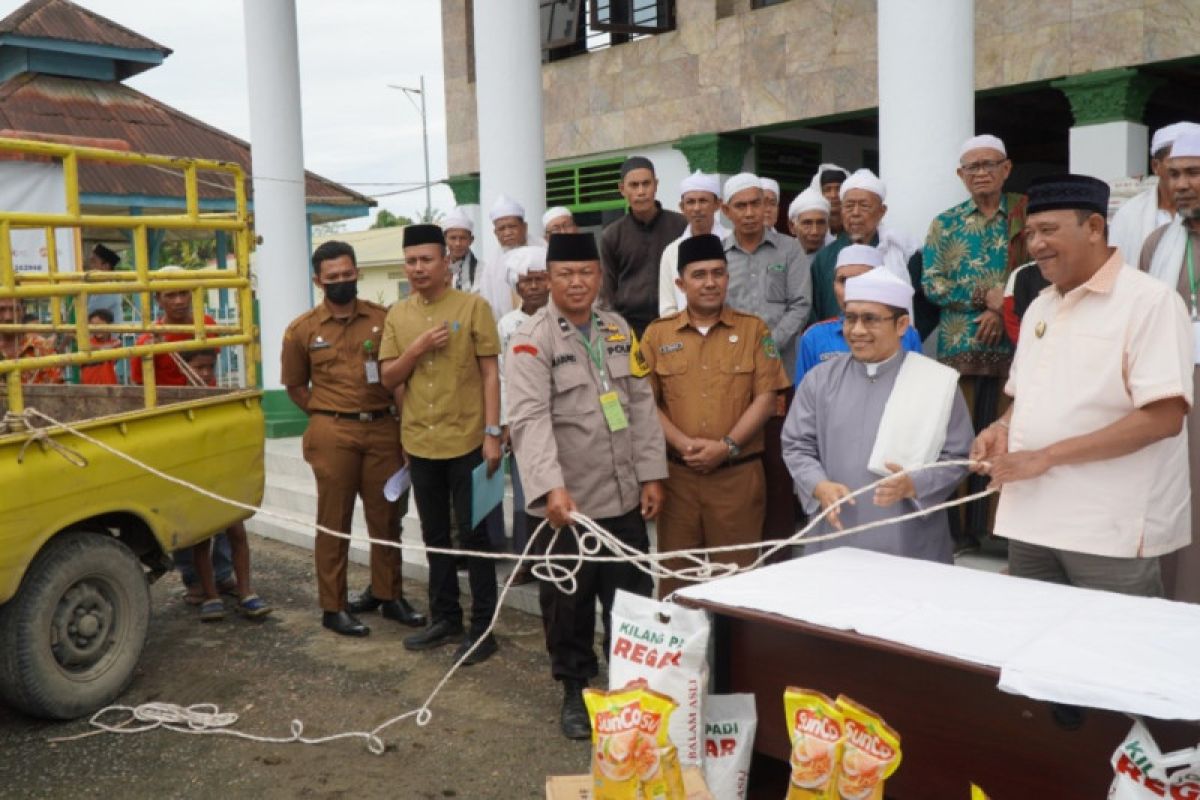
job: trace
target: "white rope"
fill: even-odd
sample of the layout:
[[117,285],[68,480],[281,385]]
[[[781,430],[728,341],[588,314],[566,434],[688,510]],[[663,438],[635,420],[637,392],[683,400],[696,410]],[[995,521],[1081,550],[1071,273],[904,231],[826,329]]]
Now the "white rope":
[[[846,503],[897,477],[934,469],[968,467],[982,462],[959,460],[919,465],[880,479],[846,495],[811,519],[805,527],[786,539],[676,551],[645,553],[625,542],[580,512],[571,512],[576,525],[560,529],[550,528],[550,537],[542,553],[535,554],[530,551],[550,521],[545,520],[532,532],[522,553],[515,554],[433,547],[367,537],[369,543],[430,554],[517,561],[501,588],[491,620],[470,649],[458,658],[417,708],[395,715],[369,731],[351,731],[320,737],[305,737],[303,721],[292,719],[289,737],[260,736],[232,729],[239,716],[206,703],[183,707],[167,703],[150,703],[134,706],[112,705],[94,714],[88,722],[93,730],[73,736],[54,738],[51,742],[71,741],[102,733],[142,733],[160,728],[181,733],[226,735],[263,743],[296,743],[316,745],[347,738],[363,738],[370,753],[382,754],[386,748],[380,734],[389,727],[410,717],[422,728],[434,717],[431,706],[451,678],[495,628],[506,597],[521,566],[529,562],[536,578],[552,584],[568,595],[578,590],[578,575],[585,563],[629,563],[652,577],[701,582],[758,568],[780,551],[793,546],[828,541],[925,516],[990,495],[992,488],[912,512],[817,536],[808,536],[825,518]],[[161,471],[72,426],[29,407],[23,413],[33,436],[45,441],[49,431],[61,430],[164,480],[239,509],[296,524],[313,525],[311,521],[228,498]],[[709,560],[708,556],[758,549],[759,555],[747,566]],[[560,539],[568,530],[574,538],[575,553],[554,553]],[[315,524],[316,531],[350,541],[352,535]],[[128,715],[115,724],[103,720],[116,712]],[[79,462],[66,455],[75,452],[64,446],[55,450],[79,466]],[[32,429],[34,419],[50,424],[50,429]],[[686,566],[668,567],[663,561],[683,561]]]

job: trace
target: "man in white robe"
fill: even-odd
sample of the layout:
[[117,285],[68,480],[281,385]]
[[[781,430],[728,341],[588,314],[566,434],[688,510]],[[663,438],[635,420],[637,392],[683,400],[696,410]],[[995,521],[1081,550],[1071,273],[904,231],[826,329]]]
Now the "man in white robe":
[[1148,188],[1126,201],[1112,217],[1109,227],[1108,244],[1119,247],[1127,264],[1137,264],[1145,241],[1154,230],[1171,221],[1175,212],[1175,205],[1166,175],[1165,163],[1170,154],[1172,145],[1181,134],[1191,131],[1200,130],[1200,125],[1190,122],[1179,122],[1161,128],[1154,133],[1150,149],[1151,159],[1151,170],[1157,179],[1157,184]]
[[660,316],[668,316],[682,310],[686,305],[686,298],[676,285],[679,245],[685,239],[709,233],[724,239],[731,232],[721,224],[717,216],[720,206],[721,187],[719,177],[714,174],[705,174],[697,170],[681,182],[679,208],[688,222],[688,226],[680,237],[669,243],[664,250],[660,262],[659,289],[659,306]]
[[[973,427],[953,369],[915,352],[903,352],[902,339],[911,321],[912,286],[881,267],[846,282],[845,336],[852,352],[823,362],[809,372],[799,386],[782,431],[783,455],[806,513],[812,516],[879,478],[920,464],[966,459],[973,437]],[[898,475],[831,512],[811,535],[820,535],[902,515],[946,501],[967,471],[957,465]],[[939,513],[805,546],[805,553],[846,546],[952,564],[953,548],[947,514]]]

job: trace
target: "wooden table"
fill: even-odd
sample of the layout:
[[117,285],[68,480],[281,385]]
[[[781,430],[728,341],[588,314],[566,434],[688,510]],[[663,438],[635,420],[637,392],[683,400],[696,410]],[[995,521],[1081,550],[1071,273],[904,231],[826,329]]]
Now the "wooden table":
[[[758,712],[755,767],[751,774],[751,797],[779,798],[786,783],[789,744],[783,712],[783,691],[789,684],[815,689],[833,697],[842,692],[879,713],[902,736],[903,763],[887,784],[887,796],[899,800],[967,800],[972,781],[985,790],[992,800],[1096,800],[1104,798],[1112,780],[1111,755],[1130,730],[1132,721],[1121,713],[1092,709],[1072,710],[998,690],[999,670],[878,639],[757,611],[681,597],[680,603],[709,610],[714,616],[714,690],[719,693],[748,692],[756,695]],[[1200,726],[1190,723],[1146,720],[1164,751],[1195,745],[1200,739]]]

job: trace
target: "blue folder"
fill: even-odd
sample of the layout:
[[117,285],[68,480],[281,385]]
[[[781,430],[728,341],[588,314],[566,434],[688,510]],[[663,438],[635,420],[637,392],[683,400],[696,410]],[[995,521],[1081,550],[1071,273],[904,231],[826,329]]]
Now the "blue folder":
[[505,479],[505,466],[503,459],[492,477],[487,477],[487,461],[482,461],[472,472],[472,517],[471,526],[473,530],[503,501]]

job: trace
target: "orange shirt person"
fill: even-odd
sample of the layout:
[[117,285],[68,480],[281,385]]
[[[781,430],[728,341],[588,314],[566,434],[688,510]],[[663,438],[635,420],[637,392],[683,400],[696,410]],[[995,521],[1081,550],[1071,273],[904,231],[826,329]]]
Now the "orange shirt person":
[[[82,366],[80,373],[81,383],[87,385],[114,385],[119,383],[115,360],[102,360]],[[100,350],[113,349],[121,346],[118,338],[108,333],[97,333],[90,336],[91,350]],[[97,308],[90,313],[88,321],[90,325],[113,324],[112,312],[104,308]]]
[[[159,324],[190,325],[193,321],[190,289],[159,291],[156,296],[163,314],[156,320]],[[190,383],[171,353],[159,353],[154,356],[155,382],[161,386],[186,386]],[[193,338],[192,333],[175,333],[159,334],[145,333],[136,340],[137,345],[151,344],[156,341],[174,342],[187,341]],[[143,384],[142,364],[140,358],[132,358],[131,363],[131,380],[137,384]],[[168,266],[160,269],[159,273],[186,272],[182,267]],[[204,319],[205,325],[216,325],[216,320],[206,314]]]
[[[50,340],[31,333],[22,335],[18,332],[8,333],[0,332],[0,360],[26,359],[54,355],[56,352]],[[22,371],[20,381],[24,384],[63,384],[62,369],[57,367],[46,367],[36,370]],[[16,324],[20,318],[20,306],[17,300],[0,300],[0,324]]]

